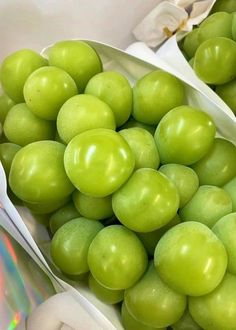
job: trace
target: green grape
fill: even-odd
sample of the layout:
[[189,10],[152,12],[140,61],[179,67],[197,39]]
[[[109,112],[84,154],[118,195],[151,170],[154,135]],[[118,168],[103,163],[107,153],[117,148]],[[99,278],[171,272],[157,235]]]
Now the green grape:
[[216,12],[205,19],[200,25],[198,35],[198,39],[200,43],[204,42],[204,41],[214,37],[223,37],[227,38],[232,39],[232,20],[233,16],[232,15],[225,12]]
[[131,116],[127,122],[118,129],[121,130],[130,128],[134,128],[137,127],[142,128],[146,130],[153,135],[154,135],[156,128],[156,126],[148,125],[137,121]]
[[125,303],[123,301],[121,312],[122,323],[124,327],[125,330],[155,330],[157,329],[162,330],[166,330],[166,328],[156,328],[148,326],[136,320],[129,312],[127,308]]
[[0,160],[1,162],[7,177],[8,177],[13,159],[18,151],[21,149],[21,146],[17,145],[13,143],[4,143],[0,144]]
[[181,106],[171,110],[170,112],[163,117],[156,130],[154,137],[159,153],[162,164],[175,163],[185,165],[189,165],[194,163],[203,157],[209,150],[213,144],[216,130],[214,123],[210,117],[205,113],[189,106]]
[[224,279],[214,291],[206,295],[199,297],[189,297],[189,309],[190,313],[195,321],[204,329],[211,330],[231,330],[235,329],[236,319],[236,276],[226,273]]
[[60,68],[66,71],[74,80],[76,82],[79,93],[83,92],[90,78],[102,71],[102,64],[100,59],[98,55],[94,49],[88,44],[84,42],[80,41],[72,40],[66,41],[61,41],[54,44],[48,51],[49,64]]
[[[233,13],[232,14],[232,38],[235,42],[236,38],[236,14],[235,12]],[[236,9],[234,10],[236,11]]]
[[78,93],[76,85],[74,81],[68,73],[61,69],[54,67],[50,66],[41,68],[33,72],[28,78],[24,86],[24,95],[25,101],[30,110],[37,116],[44,119],[49,120],[56,120],[59,111],[64,102],[70,98]]
[[232,80],[236,77],[236,42],[230,39],[222,37],[214,37],[203,42],[198,48],[195,55],[194,60],[194,69],[199,78],[205,82],[209,84],[220,85],[228,82]]
[[192,57],[189,61],[189,65],[193,68],[194,62],[194,57]]
[[121,223],[130,229],[139,232],[148,232],[153,231],[165,225],[175,216],[179,206],[179,196],[176,186],[163,174],[154,169],[146,168],[142,168],[135,171],[128,181],[117,191],[112,195],[112,204],[114,213]]
[[226,12],[231,13],[236,11],[236,4],[235,0],[217,0],[212,9],[212,12]]
[[61,139],[65,142],[69,143],[71,139],[80,133],[91,129],[100,128],[105,128],[115,130],[115,119],[112,111],[108,105],[96,97],[92,95],[76,95],[65,102],[61,108],[58,114],[57,121],[57,130]]
[[184,37],[183,49],[187,55],[189,59],[193,57],[194,57],[196,51],[200,44],[198,36],[199,30],[199,28],[195,28],[197,29],[194,29],[186,35],[185,39]]
[[30,111],[25,103],[21,103],[14,106],[10,109],[6,117],[4,124],[4,133],[8,140],[13,143],[23,146],[36,141],[45,140],[53,140],[56,131],[54,123],[40,118]]
[[36,203],[24,202],[24,205],[28,208],[29,208],[32,213],[37,215],[41,215],[48,214],[52,212],[54,212],[59,208],[66,204],[68,201],[68,197],[65,198],[61,200],[52,201],[48,202]]
[[236,242],[235,238],[236,234],[236,213],[232,213],[223,217],[216,223],[212,229],[216,236],[221,240],[225,247],[228,255],[228,271],[233,274],[236,275]]
[[77,275],[85,273],[89,271],[87,260],[88,252],[90,245],[96,235],[102,230],[103,226],[101,223],[97,222],[81,217],[72,220],[66,223],[61,227],[57,230],[52,239],[51,246],[51,256],[54,263],[58,266],[60,270],[66,274]]
[[236,212],[236,175],[234,178],[225,184],[222,188],[230,195],[232,202],[232,211],[235,212]]
[[89,272],[84,273],[76,275],[66,274],[62,272],[65,277],[69,280],[77,283],[75,284],[78,285],[78,282],[85,282],[86,285],[88,285],[88,282]]
[[202,296],[214,290],[221,282],[226,271],[228,258],[224,245],[208,227],[199,222],[189,221],[190,222],[181,223],[175,226],[165,233],[158,243],[155,250],[154,257],[154,261],[156,269],[162,280],[173,289],[180,293],[192,296]]
[[90,271],[95,279],[103,286],[109,289],[116,290],[122,290],[131,287],[143,274],[147,268],[148,260],[145,249],[138,237],[130,230],[120,225],[113,225],[106,227],[99,232],[90,245],[88,255],[88,263]]
[[127,121],[130,116],[132,109],[132,90],[130,85],[128,81],[125,76],[120,73],[111,71],[106,71],[108,72],[103,72],[96,75],[90,79],[86,87],[85,92],[86,94],[90,94],[96,96],[109,105],[113,112],[115,117],[116,125],[118,127],[122,125]]
[[50,229],[52,234],[56,234],[54,233],[63,225],[67,222],[73,219],[80,217],[80,215],[73,203],[74,202],[69,202],[69,203],[55,211],[50,217],[49,222]]
[[16,195],[18,197],[24,201],[31,203],[47,203],[60,201],[68,197],[72,193],[75,188],[69,180],[64,169],[63,159],[65,148],[65,146],[55,141],[37,141],[39,142],[34,142],[20,149],[15,156],[13,160],[9,176],[9,183],[12,190]]
[[130,147],[135,157],[135,169],[142,168],[149,168],[158,169],[160,162],[158,151],[153,137],[147,130],[137,127],[133,127],[135,128],[131,128],[120,130],[119,133],[126,140]]
[[187,203],[192,197],[197,190],[199,186],[199,180],[197,174],[190,168],[186,166],[179,164],[167,164],[167,165],[160,166],[159,171],[166,175],[176,186],[179,193],[180,199],[180,203],[179,207],[181,208],[187,204]]
[[101,197],[102,198],[88,196],[84,194],[77,190],[73,193],[73,201],[76,208],[81,215],[87,218],[94,220],[100,220],[112,217],[113,213],[111,196]]
[[161,280],[152,263],[150,263],[148,270],[140,280],[132,287],[126,290],[125,291],[125,297],[124,301],[128,311],[136,320],[147,325],[155,328],[166,327],[176,322],[184,313],[186,306],[186,296],[176,292],[169,287]]
[[11,100],[6,94],[2,94],[0,97],[0,123],[3,125],[8,112],[9,112],[10,109],[15,105],[14,101]]
[[133,170],[135,165],[135,161],[134,156],[129,146],[120,134],[112,130],[99,128],[83,132],[73,138],[66,148],[64,159],[65,169],[68,176],[77,189],[83,193],[95,197],[104,197],[111,194],[127,181]]
[[172,75],[168,73],[161,70],[157,70],[149,73],[137,81],[133,89],[133,110],[132,115],[134,119],[143,123],[151,125],[157,125],[163,116],[169,111],[175,107],[182,105],[184,102],[185,96],[185,92],[183,83],[178,79]]
[[175,323],[171,325],[171,329],[176,330],[202,330],[202,329],[193,319],[191,315],[188,310],[186,310],[183,316]]
[[233,80],[223,85],[216,86],[216,92],[231,109],[234,113],[236,116],[236,79]]
[[200,222],[204,224],[210,228],[222,217],[232,212],[232,201],[229,194],[224,190],[220,188],[215,186],[204,185],[199,187],[199,188],[190,201],[180,210],[179,214],[182,221],[195,221]]
[[142,242],[146,250],[150,256],[153,256],[154,254],[155,249],[158,242],[165,233],[171,228],[180,223],[180,218],[178,214],[175,214],[177,215],[164,226],[154,231],[145,233],[136,233]]
[[23,89],[25,83],[30,74],[39,68],[48,64],[47,60],[32,50],[26,49],[22,49],[11,54],[5,58],[1,66],[0,73],[0,78],[2,86],[4,91],[8,96],[10,98],[16,103],[20,103],[24,102]]
[[207,154],[201,159],[196,163],[191,166],[197,174],[199,178],[200,185],[214,185],[220,187],[224,185],[233,178],[236,174],[236,147],[230,142],[224,139],[220,138],[216,138],[213,145]]
[[90,272],[89,277],[89,287],[90,289],[95,295],[98,299],[107,304],[116,304],[122,301],[124,297],[124,290],[114,290],[108,289],[104,287],[97,281],[95,279]]

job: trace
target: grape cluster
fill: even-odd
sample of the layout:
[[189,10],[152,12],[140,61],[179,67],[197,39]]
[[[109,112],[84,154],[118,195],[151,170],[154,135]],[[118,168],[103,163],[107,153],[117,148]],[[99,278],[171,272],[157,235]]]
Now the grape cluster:
[[236,2],[233,0],[218,0],[215,4],[211,13],[204,21],[186,36],[181,46],[183,52],[199,78],[209,85],[225,102],[236,115]]
[[163,70],[155,70],[142,77],[132,86],[122,73],[103,70],[102,60],[89,44],[79,41],[61,41],[50,47],[46,58],[30,50],[20,50],[8,56],[1,65],[0,76],[2,87],[5,93],[0,100],[0,118],[4,132],[0,146],[0,159],[4,167],[9,183],[9,193],[14,202],[27,206],[39,221],[47,225],[52,237],[50,249],[52,260],[60,273],[74,281],[86,278],[91,291],[106,304],[122,304],[121,313],[124,328],[128,330],[163,329],[170,327],[175,330],[203,329],[210,330],[236,329],[236,240],[236,148],[230,141],[217,137],[214,120],[201,109],[196,109],[186,104],[185,85],[179,80]]

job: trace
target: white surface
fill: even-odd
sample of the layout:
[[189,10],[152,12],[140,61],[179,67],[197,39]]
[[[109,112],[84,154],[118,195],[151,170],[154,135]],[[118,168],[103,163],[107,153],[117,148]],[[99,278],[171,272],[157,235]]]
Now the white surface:
[[162,0],[56,0],[0,0],[0,61],[9,53],[21,48],[28,47],[39,50],[52,43],[58,40],[74,38],[93,39],[111,44],[118,47],[124,48],[134,41],[131,31],[151,9]]

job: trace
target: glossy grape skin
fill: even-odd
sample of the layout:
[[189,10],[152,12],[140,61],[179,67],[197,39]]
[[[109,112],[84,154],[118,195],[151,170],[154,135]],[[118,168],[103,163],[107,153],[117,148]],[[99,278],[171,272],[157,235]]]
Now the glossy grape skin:
[[73,78],[76,83],[79,93],[83,92],[90,78],[96,74],[102,71],[102,63],[97,53],[91,46],[84,42],[75,40],[68,40],[66,41],[61,41],[54,44],[48,51],[49,64],[60,68],[64,70]]
[[136,120],[146,124],[153,125],[157,125],[158,123],[165,114],[172,109],[183,104],[185,96],[184,86],[182,82],[175,77],[168,73],[161,70],[157,70],[149,73],[137,81],[133,89],[133,110],[132,115]]
[[236,175],[235,177],[224,185],[223,188],[230,196],[232,201],[232,212],[236,212]]
[[157,128],[154,136],[157,146],[162,164],[173,163],[185,165],[189,165],[194,163],[203,157],[210,149],[213,143],[216,130],[214,123],[210,117],[205,113],[189,106],[182,106],[171,110],[170,112],[163,117]]
[[212,12],[217,12],[222,11],[230,13],[236,11],[236,5],[235,0],[226,0],[228,1],[222,0],[217,0],[212,9]]
[[235,114],[236,116],[236,79],[233,80],[223,85],[216,86],[216,92],[231,109]]
[[98,128],[105,128],[115,130],[116,126],[115,123],[115,119],[113,113],[111,109],[107,104],[100,100],[96,97],[92,95],[77,95],[72,97],[64,103],[59,112],[57,118],[57,130],[61,138],[65,143],[69,143],[72,138],[81,133],[87,130]]
[[68,73],[61,69],[54,67],[50,66],[41,68],[33,72],[28,78],[24,86],[24,95],[25,101],[30,110],[36,115],[41,118],[48,120],[56,120],[59,111],[62,105],[71,97],[78,93],[76,85],[74,81]]
[[198,38],[199,28],[195,28],[197,29],[194,29],[186,35],[186,36],[183,43],[183,49],[189,58],[189,59],[193,57],[194,57],[196,51],[200,43]]
[[207,154],[201,159],[197,162],[191,166],[197,174],[199,178],[200,185],[214,185],[220,187],[224,185],[233,178],[236,174],[236,148],[231,142],[221,138],[216,138],[213,145]]
[[72,139],[66,148],[64,159],[65,169],[68,176],[77,189],[83,193],[95,197],[104,197],[110,195],[120,187],[130,176],[135,166],[135,159],[129,146],[125,140],[115,131],[107,129],[94,129],[81,133]]
[[90,290],[94,293],[97,298],[103,302],[110,305],[115,304],[116,304],[122,301],[124,297],[124,290],[114,290],[108,289],[104,287],[98,282],[95,280],[91,273],[89,275],[89,286]]
[[184,314],[181,318],[181,319],[176,322],[176,323],[171,325],[171,329],[176,330],[202,330],[202,329],[193,319],[191,315],[187,309]]
[[153,231],[165,225],[175,216],[179,206],[179,197],[176,186],[163,174],[153,169],[145,168],[135,171],[128,181],[116,192],[112,195],[112,204],[114,213],[121,223],[130,229],[139,232],[148,232]]
[[186,166],[179,164],[167,164],[167,165],[160,166],[159,171],[164,174],[176,185],[180,198],[180,203],[179,207],[181,208],[187,204],[187,203],[192,197],[197,190],[199,186],[199,180],[197,174],[190,168]]
[[33,142],[44,140],[53,140],[55,133],[56,129],[54,123],[43,119],[38,117],[33,113],[29,109],[25,103],[21,103],[14,106],[10,109],[6,117],[4,124],[4,133],[8,140],[13,143],[23,146]]
[[212,232],[208,227],[200,223],[191,221],[179,224],[172,228],[161,238],[156,247],[154,257],[154,264],[161,278],[168,285],[178,292],[192,296],[199,296],[204,295],[214,290],[223,278],[227,267],[227,254],[223,244]]
[[77,275],[85,273],[89,271],[87,260],[88,253],[89,247],[95,236],[103,229],[103,225],[101,223],[92,221],[85,218],[81,217],[72,220],[66,223],[61,227],[57,230],[52,239],[51,246],[51,256],[54,263],[58,266],[60,270],[66,274]]
[[88,254],[88,263],[90,271],[95,279],[106,288],[116,290],[122,290],[130,287],[142,276],[146,269],[148,261],[146,251],[138,237],[130,230],[120,225],[110,225],[112,226],[105,227],[94,239],[90,246]]
[[236,77],[236,43],[232,40],[227,38],[221,37],[214,37],[203,42],[198,48],[195,55],[194,60],[194,70],[200,79],[209,84],[220,85],[228,82],[232,80]]
[[155,249],[158,242],[165,233],[166,232],[171,228],[176,225],[180,223],[182,221],[181,220],[177,213],[176,216],[172,219],[164,226],[154,231],[145,233],[136,233],[142,242],[147,252],[150,256],[153,256],[154,254]]
[[93,95],[97,97],[109,105],[113,112],[115,117],[116,125],[118,127],[122,125],[127,121],[130,116],[132,109],[132,104],[133,98],[131,86],[125,76],[118,72],[112,71],[107,71],[105,72],[99,73],[91,78],[88,83],[85,89],[85,93]]
[[165,327],[177,321],[183,314],[186,307],[186,296],[176,292],[169,287],[161,280],[152,263],[150,263],[148,270],[140,280],[132,287],[126,290],[125,291],[125,297],[124,301],[128,311],[138,321],[154,328]]
[[212,330],[231,330],[235,329],[236,319],[236,276],[226,273],[225,277],[217,288],[212,292],[208,294],[201,297],[189,297],[189,309],[190,313],[194,319],[203,329]]
[[229,194],[224,190],[218,187],[214,186],[206,185],[201,185],[190,201],[180,210],[179,214],[182,221],[195,221],[200,222],[204,224],[210,228],[212,228],[219,219],[228,214],[232,212],[232,201]]
[[18,151],[13,160],[9,177],[9,183],[12,190],[16,195],[18,197],[24,201],[34,203],[49,203],[64,199],[70,195],[75,188],[71,183],[66,175],[63,162],[64,150],[65,152],[65,146],[55,141],[39,141],[29,144]]
[[225,247],[228,255],[228,271],[236,276],[236,243],[235,239],[236,233],[236,213],[232,213],[223,217],[216,223],[212,229],[216,236],[221,240]]
[[6,94],[2,94],[0,97],[0,123],[4,124],[5,119],[9,110],[15,105],[14,101],[11,100]]
[[31,73],[43,66],[47,66],[47,60],[37,53],[32,50],[28,49],[23,49],[13,53],[6,57],[2,63],[0,71],[0,78],[2,86],[4,91],[15,103],[19,103],[24,102],[23,89],[25,82]]
[[81,215],[90,219],[95,220],[100,220],[108,218],[112,216],[113,214],[112,203],[111,196],[101,197],[102,198],[87,196],[77,190],[73,193],[73,201],[76,208]]
[[70,202],[55,211],[50,217],[49,222],[50,230],[52,234],[55,234],[56,231],[67,222],[68,222],[73,219],[80,217],[81,217],[80,213],[78,212],[73,203],[74,202]]
[[158,169],[160,162],[158,151],[153,137],[146,129],[135,127],[137,128],[131,128],[120,130],[119,133],[128,143],[135,157],[135,169],[142,168],[149,168]]
[[13,143],[4,143],[0,144],[0,160],[4,169],[6,176],[8,177],[13,159],[16,154],[21,148],[22,147],[18,145]]
[[232,39],[232,15],[228,13],[224,12],[217,12],[207,17],[200,25],[199,29],[198,38],[200,43],[204,42],[204,41],[214,37],[223,37],[227,38]]
[[156,328],[145,325],[142,323],[136,320],[128,311],[126,306],[124,302],[123,301],[121,312],[122,323],[125,329],[126,330],[155,330],[157,329],[162,330],[166,330],[166,328]]

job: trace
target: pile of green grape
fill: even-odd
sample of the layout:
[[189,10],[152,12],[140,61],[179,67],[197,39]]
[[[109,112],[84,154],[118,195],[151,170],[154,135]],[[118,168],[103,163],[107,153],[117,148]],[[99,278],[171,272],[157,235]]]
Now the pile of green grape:
[[121,309],[121,317],[125,330],[173,329],[178,330],[202,329],[209,330],[236,330],[236,148],[230,141],[217,137],[214,120],[202,110],[191,107],[186,103],[185,86],[175,77],[161,70],[153,71],[140,78],[133,87],[123,74],[113,71],[104,71],[100,57],[90,45],[81,41],[60,41],[49,48],[47,59],[31,50],[20,50],[5,58],[0,69],[0,78],[4,93],[0,100],[0,118],[4,132],[0,146],[0,158],[9,181],[9,191],[16,204],[20,201],[29,208],[36,218],[47,225],[52,237],[50,250],[52,261],[62,274],[73,280],[86,278],[90,289],[100,300],[108,304],[117,304]]
[[215,4],[211,13],[203,22],[186,36],[181,46],[183,52],[199,78],[209,85],[224,101],[236,115],[236,0],[218,0]]

